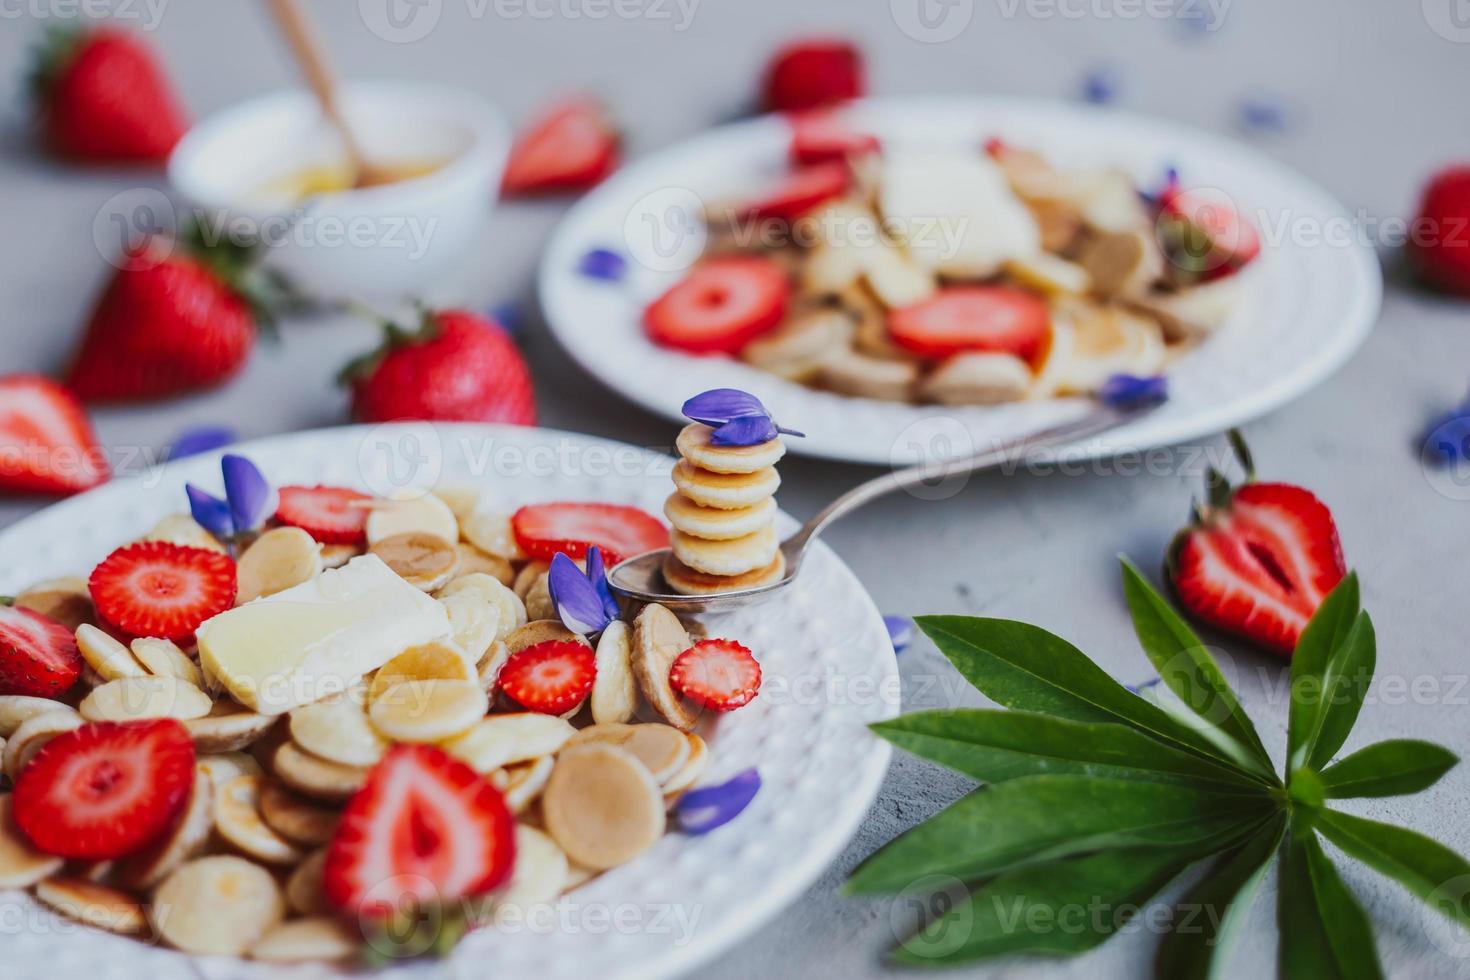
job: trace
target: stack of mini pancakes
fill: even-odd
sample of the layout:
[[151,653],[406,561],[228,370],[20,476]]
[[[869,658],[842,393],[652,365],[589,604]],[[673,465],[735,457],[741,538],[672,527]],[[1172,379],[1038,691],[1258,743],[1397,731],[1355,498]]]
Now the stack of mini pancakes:
[[781,482],[774,465],[786,451],[780,437],[751,446],[728,446],[711,443],[712,427],[694,422],[680,432],[676,445],[681,457],[672,474],[677,490],[666,500],[665,513],[674,529],[671,535],[672,555],[665,561],[664,578],[675,591],[688,595],[711,594],[766,585],[781,579],[785,567],[773,523],[776,510],[774,494]]

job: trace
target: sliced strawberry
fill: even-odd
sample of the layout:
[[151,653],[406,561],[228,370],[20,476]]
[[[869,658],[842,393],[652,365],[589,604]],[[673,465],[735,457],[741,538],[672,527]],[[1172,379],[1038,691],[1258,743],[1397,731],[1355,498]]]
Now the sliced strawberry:
[[47,698],[58,698],[73,686],[80,674],[83,663],[72,633],[59,623],[33,610],[0,605],[0,695],[22,695]]
[[410,904],[441,906],[495,889],[509,877],[515,861],[515,822],[499,791],[471,768],[435,746],[401,745],[391,749],[348,803],[327,852],[322,884],[328,901],[345,913],[382,918]]
[[1261,247],[1259,235],[1253,225],[1239,214],[1228,197],[1218,192],[1174,189],[1165,194],[1160,204],[1164,214],[1181,219],[1207,237],[1212,254],[1221,264],[1234,268],[1245,265],[1259,254]]
[[534,712],[561,715],[573,710],[584,701],[591,691],[596,673],[594,651],[588,646],[579,642],[551,640],[535,644],[510,656],[503,667],[498,679],[500,690],[522,707]]
[[757,695],[761,682],[761,669],[750,650],[738,642],[721,639],[705,639],[679,654],[670,667],[669,681],[673,689],[696,704],[712,710],[729,711],[746,705]]
[[807,37],[793,41],[777,51],[766,69],[763,87],[763,104],[768,111],[799,111],[859,97],[866,91],[865,66],[861,51],[851,42],[838,38]]
[[353,544],[363,540],[369,510],[363,503],[372,500],[369,496],[347,488],[320,486],[312,487],[286,486],[279,489],[279,501],[276,519],[284,524],[306,530],[316,541],[326,544]]
[[85,413],[73,393],[42,376],[17,374],[0,378],[0,489],[22,493],[71,494],[105,483],[111,473]]
[[50,739],[19,774],[13,794],[14,821],[40,851],[73,859],[100,860],[120,858],[138,851],[167,833],[180,815],[195,781],[195,749],[184,725],[170,718],[139,721],[87,724]]
[[669,536],[666,527],[650,514],[636,507],[595,503],[549,503],[523,506],[512,516],[512,528],[520,547],[529,557],[548,561],[558,553],[564,553],[575,560],[584,557],[589,547],[600,547],[605,564],[609,568],[626,558],[668,546]]
[[614,171],[619,164],[620,140],[601,103],[589,98],[580,98],[559,104],[540,117],[513,147],[503,178],[502,191],[506,196],[579,190],[593,186]]
[[1250,482],[1233,490],[1217,476],[1211,481],[1211,503],[1201,508],[1196,524],[1182,532],[1172,549],[1168,571],[1184,609],[1201,620],[1242,636],[1271,651],[1290,658],[1302,631],[1323,600],[1346,574],[1338,531],[1330,511],[1313,493],[1288,484]]
[[785,316],[792,290],[786,272],[773,260],[759,256],[713,258],[698,265],[687,276],[652,303],[644,313],[644,325],[652,341],[692,353],[737,353],[750,341],[776,327]]
[[888,325],[891,338],[903,348],[926,357],[940,358],[966,351],[986,351],[1010,353],[1029,361],[1034,360],[1047,342],[1050,331],[1050,314],[1045,301],[1023,290],[1006,286],[958,286],[941,290],[930,298],[892,311]]
[[880,150],[880,143],[876,136],[854,130],[847,126],[837,114],[819,111],[796,114],[791,117],[792,137],[790,152],[793,162],[799,166],[838,162],[844,162],[849,158]]
[[791,173],[769,194],[745,205],[741,213],[744,218],[793,221],[825,201],[842,196],[851,184],[851,174],[847,166],[840,162],[829,162],[801,168]]
[[215,551],[157,541],[133,543],[116,550],[92,571],[88,587],[99,615],[116,628],[129,635],[181,640],[189,638],[203,621],[234,606],[237,592],[235,563],[227,556]]

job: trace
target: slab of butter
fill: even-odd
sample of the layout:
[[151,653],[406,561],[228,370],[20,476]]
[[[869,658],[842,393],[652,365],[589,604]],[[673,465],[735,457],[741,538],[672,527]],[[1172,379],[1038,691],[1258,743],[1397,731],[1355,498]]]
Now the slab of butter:
[[315,579],[216,615],[196,631],[201,664],[241,703],[263,714],[279,714],[345,690],[359,677],[379,667],[406,649],[449,634],[451,628],[443,605],[402,579],[375,555],[363,555],[336,569],[327,569]]

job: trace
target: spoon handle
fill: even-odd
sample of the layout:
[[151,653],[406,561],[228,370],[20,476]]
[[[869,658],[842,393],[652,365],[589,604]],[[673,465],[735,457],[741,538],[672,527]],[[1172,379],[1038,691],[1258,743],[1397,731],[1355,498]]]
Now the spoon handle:
[[996,445],[973,455],[936,465],[924,464],[891,471],[860,484],[835,499],[813,517],[781,545],[789,568],[795,569],[808,545],[830,524],[875,499],[891,492],[982,470],[1012,459],[1019,459],[1036,450],[1064,444],[1115,428],[1145,415],[1156,406],[1149,405],[1132,408],[1101,407],[1079,419],[1049,427]]
[[339,133],[347,156],[356,174],[361,175],[366,169],[364,154],[351,128],[342,114],[336,95],[336,84],[323,47],[313,30],[298,0],[269,0],[269,5],[294,57],[326,116]]

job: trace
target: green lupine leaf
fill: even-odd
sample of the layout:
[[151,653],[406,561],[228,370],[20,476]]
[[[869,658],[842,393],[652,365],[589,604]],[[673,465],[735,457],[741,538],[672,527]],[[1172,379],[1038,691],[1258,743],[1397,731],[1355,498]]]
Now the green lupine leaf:
[[1042,629],[1014,621],[953,616],[917,617],[916,622],[969,682],[988,697],[1006,707],[1052,715],[1075,721],[1123,723],[1200,755],[1237,762],[1207,738],[1171,717],[1157,706],[1127,690],[1070,643]]
[[1295,833],[1285,849],[1278,906],[1278,919],[1280,927],[1280,974],[1288,980],[1344,978],[1348,980],[1381,980],[1382,973],[1368,918],[1341,880],[1312,833]]
[[1344,758],[1321,772],[1322,781],[1329,798],[1382,797],[1417,793],[1431,786],[1459,761],[1457,756],[1442,746],[1421,740],[1389,740],[1368,746]]
[[1470,883],[1470,862],[1441,844],[1414,831],[1332,810],[1324,810],[1318,815],[1316,826],[1325,837],[1342,850],[1383,874],[1396,880],[1432,907],[1461,924],[1470,927],[1470,911],[1462,901],[1456,901]]
[[953,905],[934,917],[893,952],[893,960],[908,965],[949,965],[1020,953],[1074,955],[1097,947],[1127,923],[1114,916],[1120,908],[1138,908],[1192,864],[1206,856],[1194,848],[1125,848],[1029,866],[1001,875],[970,894],[955,895]]
[[915,713],[872,725],[873,730],[894,745],[983,782],[997,783],[1024,776],[1047,774],[1070,774],[1176,783],[1209,783],[1216,791],[1265,793],[1267,787],[1234,769],[1168,746],[1124,725],[1077,722],[1029,712],[976,709],[950,709]]
[[1162,940],[1156,960],[1156,975],[1174,980],[1187,980],[1227,976],[1225,962],[1248,917],[1259,888],[1279,849],[1287,823],[1284,813],[1271,819],[1256,833],[1229,853],[1222,855],[1206,876],[1180,903],[1173,928]]
[[1215,660],[1195,633],[1129,560],[1122,560],[1124,590],[1138,639],[1165,684],[1196,714],[1249,752],[1267,773],[1271,772],[1271,761],[1253,724],[1242,708]]
[[1330,660],[1323,677],[1322,704],[1311,740],[1306,762],[1310,768],[1320,769],[1327,764],[1341,747],[1356,722],[1376,666],[1376,635],[1370,616],[1364,611],[1358,617],[1341,647]]
[[1324,600],[1303,632],[1292,657],[1291,672],[1291,697],[1288,738],[1288,770],[1304,763],[1309,753],[1308,742],[1319,727],[1318,715],[1324,704],[1321,697],[1324,676],[1330,659],[1344,644],[1360,613],[1359,584],[1355,573],[1349,573]]
[[945,875],[963,881],[976,880],[1027,864],[1118,847],[1187,845],[1259,819],[1275,804],[1266,799],[1217,793],[1180,785],[1103,779],[1073,775],[1050,775],[1019,778],[977,790],[885,846],[855,871],[846,886],[852,894],[898,893],[925,875]]

